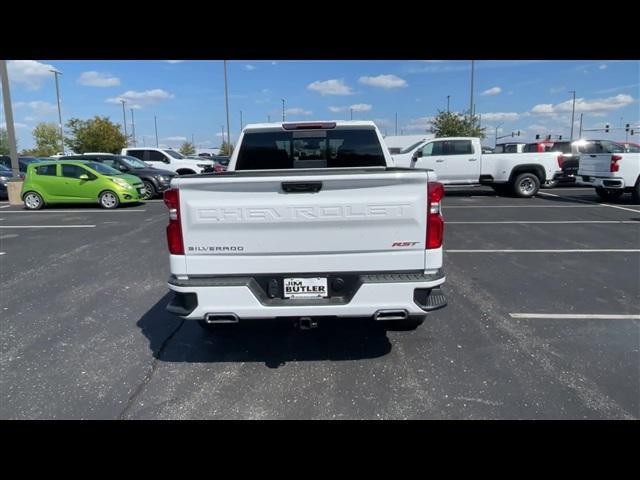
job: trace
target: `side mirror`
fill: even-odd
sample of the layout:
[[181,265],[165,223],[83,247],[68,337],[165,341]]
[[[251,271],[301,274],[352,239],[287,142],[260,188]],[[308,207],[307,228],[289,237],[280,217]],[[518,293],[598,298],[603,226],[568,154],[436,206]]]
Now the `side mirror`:
[[418,160],[419,157],[420,159],[423,155],[422,149],[418,149],[412,156],[412,161],[414,162]]
[[122,164],[118,164],[118,169],[123,172],[127,172],[129,170],[126,166]]

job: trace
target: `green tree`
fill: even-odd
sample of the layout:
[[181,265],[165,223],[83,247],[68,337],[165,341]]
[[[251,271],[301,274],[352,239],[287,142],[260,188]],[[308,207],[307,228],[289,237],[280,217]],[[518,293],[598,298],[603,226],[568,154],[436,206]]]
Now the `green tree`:
[[67,123],[68,132],[65,139],[67,145],[74,153],[82,153],[90,151],[96,152],[119,153],[121,149],[127,146],[126,136],[120,131],[120,126],[110,121],[108,117],[95,116],[93,119],[86,120],[82,120],[75,118],[70,119]]
[[182,154],[186,156],[195,154],[196,150],[194,145],[190,142],[184,142],[178,151]]
[[231,155],[234,149],[233,145],[225,141],[223,141],[220,147],[219,151],[219,155]]
[[474,137],[485,138],[485,128],[479,127],[479,119],[477,115],[471,116],[453,112],[440,111],[439,109],[438,113],[433,121],[430,130],[437,137]]
[[9,155],[10,151],[9,146],[8,133],[6,129],[4,128],[0,128],[0,155]]
[[54,123],[49,123],[41,122],[37,124],[32,133],[35,143],[35,147],[27,152],[29,155],[46,157],[51,156],[61,151],[60,134],[57,125]]

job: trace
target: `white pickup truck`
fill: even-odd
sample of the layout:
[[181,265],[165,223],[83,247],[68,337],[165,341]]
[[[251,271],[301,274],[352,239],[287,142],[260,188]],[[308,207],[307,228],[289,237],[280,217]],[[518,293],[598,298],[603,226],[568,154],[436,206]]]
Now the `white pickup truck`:
[[414,329],[424,321],[426,313],[446,306],[446,297],[439,287],[444,283],[442,242],[444,225],[440,205],[445,190],[430,170],[396,168],[374,122],[363,121],[260,124],[245,126],[226,172],[196,176],[175,177],[164,196],[170,218],[167,229],[171,275],[167,286],[175,293],[166,309],[188,320],[197,320],[205,329],[246,319],[292,318],[301,328],[313,328],[319,317],[371,317],[376,320],[397,322],[403,328]]
[[179,175],[186,175],[213,172],[215,162],[205,158],[199,159],[190,159],[172,149],[139,147],[141,148],[123,148],[120,155],[132,156],[147,163],[153,167],[176,172]]
[[617,199],[626,192],[631,193],[635,202],[640,202],[640,153],[596,153],[594,154],[581,154],[577,179],[580,184],[593,186],[598,196],[605,201]]
[[511,193],[519,197],[533,197],[543,184],[551,184],[562,176],[562,155],[556,152],[487,154],[482,154],[482,147],[479,138],[469,137],[443,137],[426,141],[411,151],[393,156],[396,166],[431,169],[435,171],[440,182],[446,185],[470,185],[479,184],[492,186],[499,195]]

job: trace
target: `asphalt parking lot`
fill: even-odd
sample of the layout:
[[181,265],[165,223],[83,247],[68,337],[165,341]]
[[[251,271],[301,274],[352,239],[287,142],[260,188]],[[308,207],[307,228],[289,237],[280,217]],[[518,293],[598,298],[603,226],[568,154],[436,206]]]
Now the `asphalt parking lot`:
[[317,329],[302,332],[282,323],[253,322],[216,336],[208,336],[193,322],[183,321],[166,312],[168,263],[165,241],[166,209],[160,200],[107,212],[95,207],[56,207],[33,213],[0,202],[1,332],[1,391],[0,418],[169,419],[224,418],[261,419],[640,419],[640,208],[627,194],[617,203],[602,204],[590,188],[549,189],[532,199],[501,198],[488,188],[448,189],[444,204],[448,308],[434,313],[416,331],[395,331],[362,319],[321,323]]

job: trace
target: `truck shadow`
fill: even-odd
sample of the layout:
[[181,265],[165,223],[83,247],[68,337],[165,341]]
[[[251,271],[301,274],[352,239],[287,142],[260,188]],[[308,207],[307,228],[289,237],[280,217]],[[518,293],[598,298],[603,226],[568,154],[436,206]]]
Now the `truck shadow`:
[[183,320],[167,312],[164,308],[172,296],[169,292],[139,319],[137,325],[148,339],[154,358],[166,362],[195,362],[199,363],[234,362],[260,362],[271,368],[277,368],[289,362],[318,361],[324,360],[343,361],[369,359],[384,356],[391,351],[391,344],[386,334],[387,328],[370,320],[361,319],[321,320],[317,328],[305,331],[294,328],[291,322],[280,320],[260,320],[248,321],[226,328],[215,334],[205,332],[195,321]]

